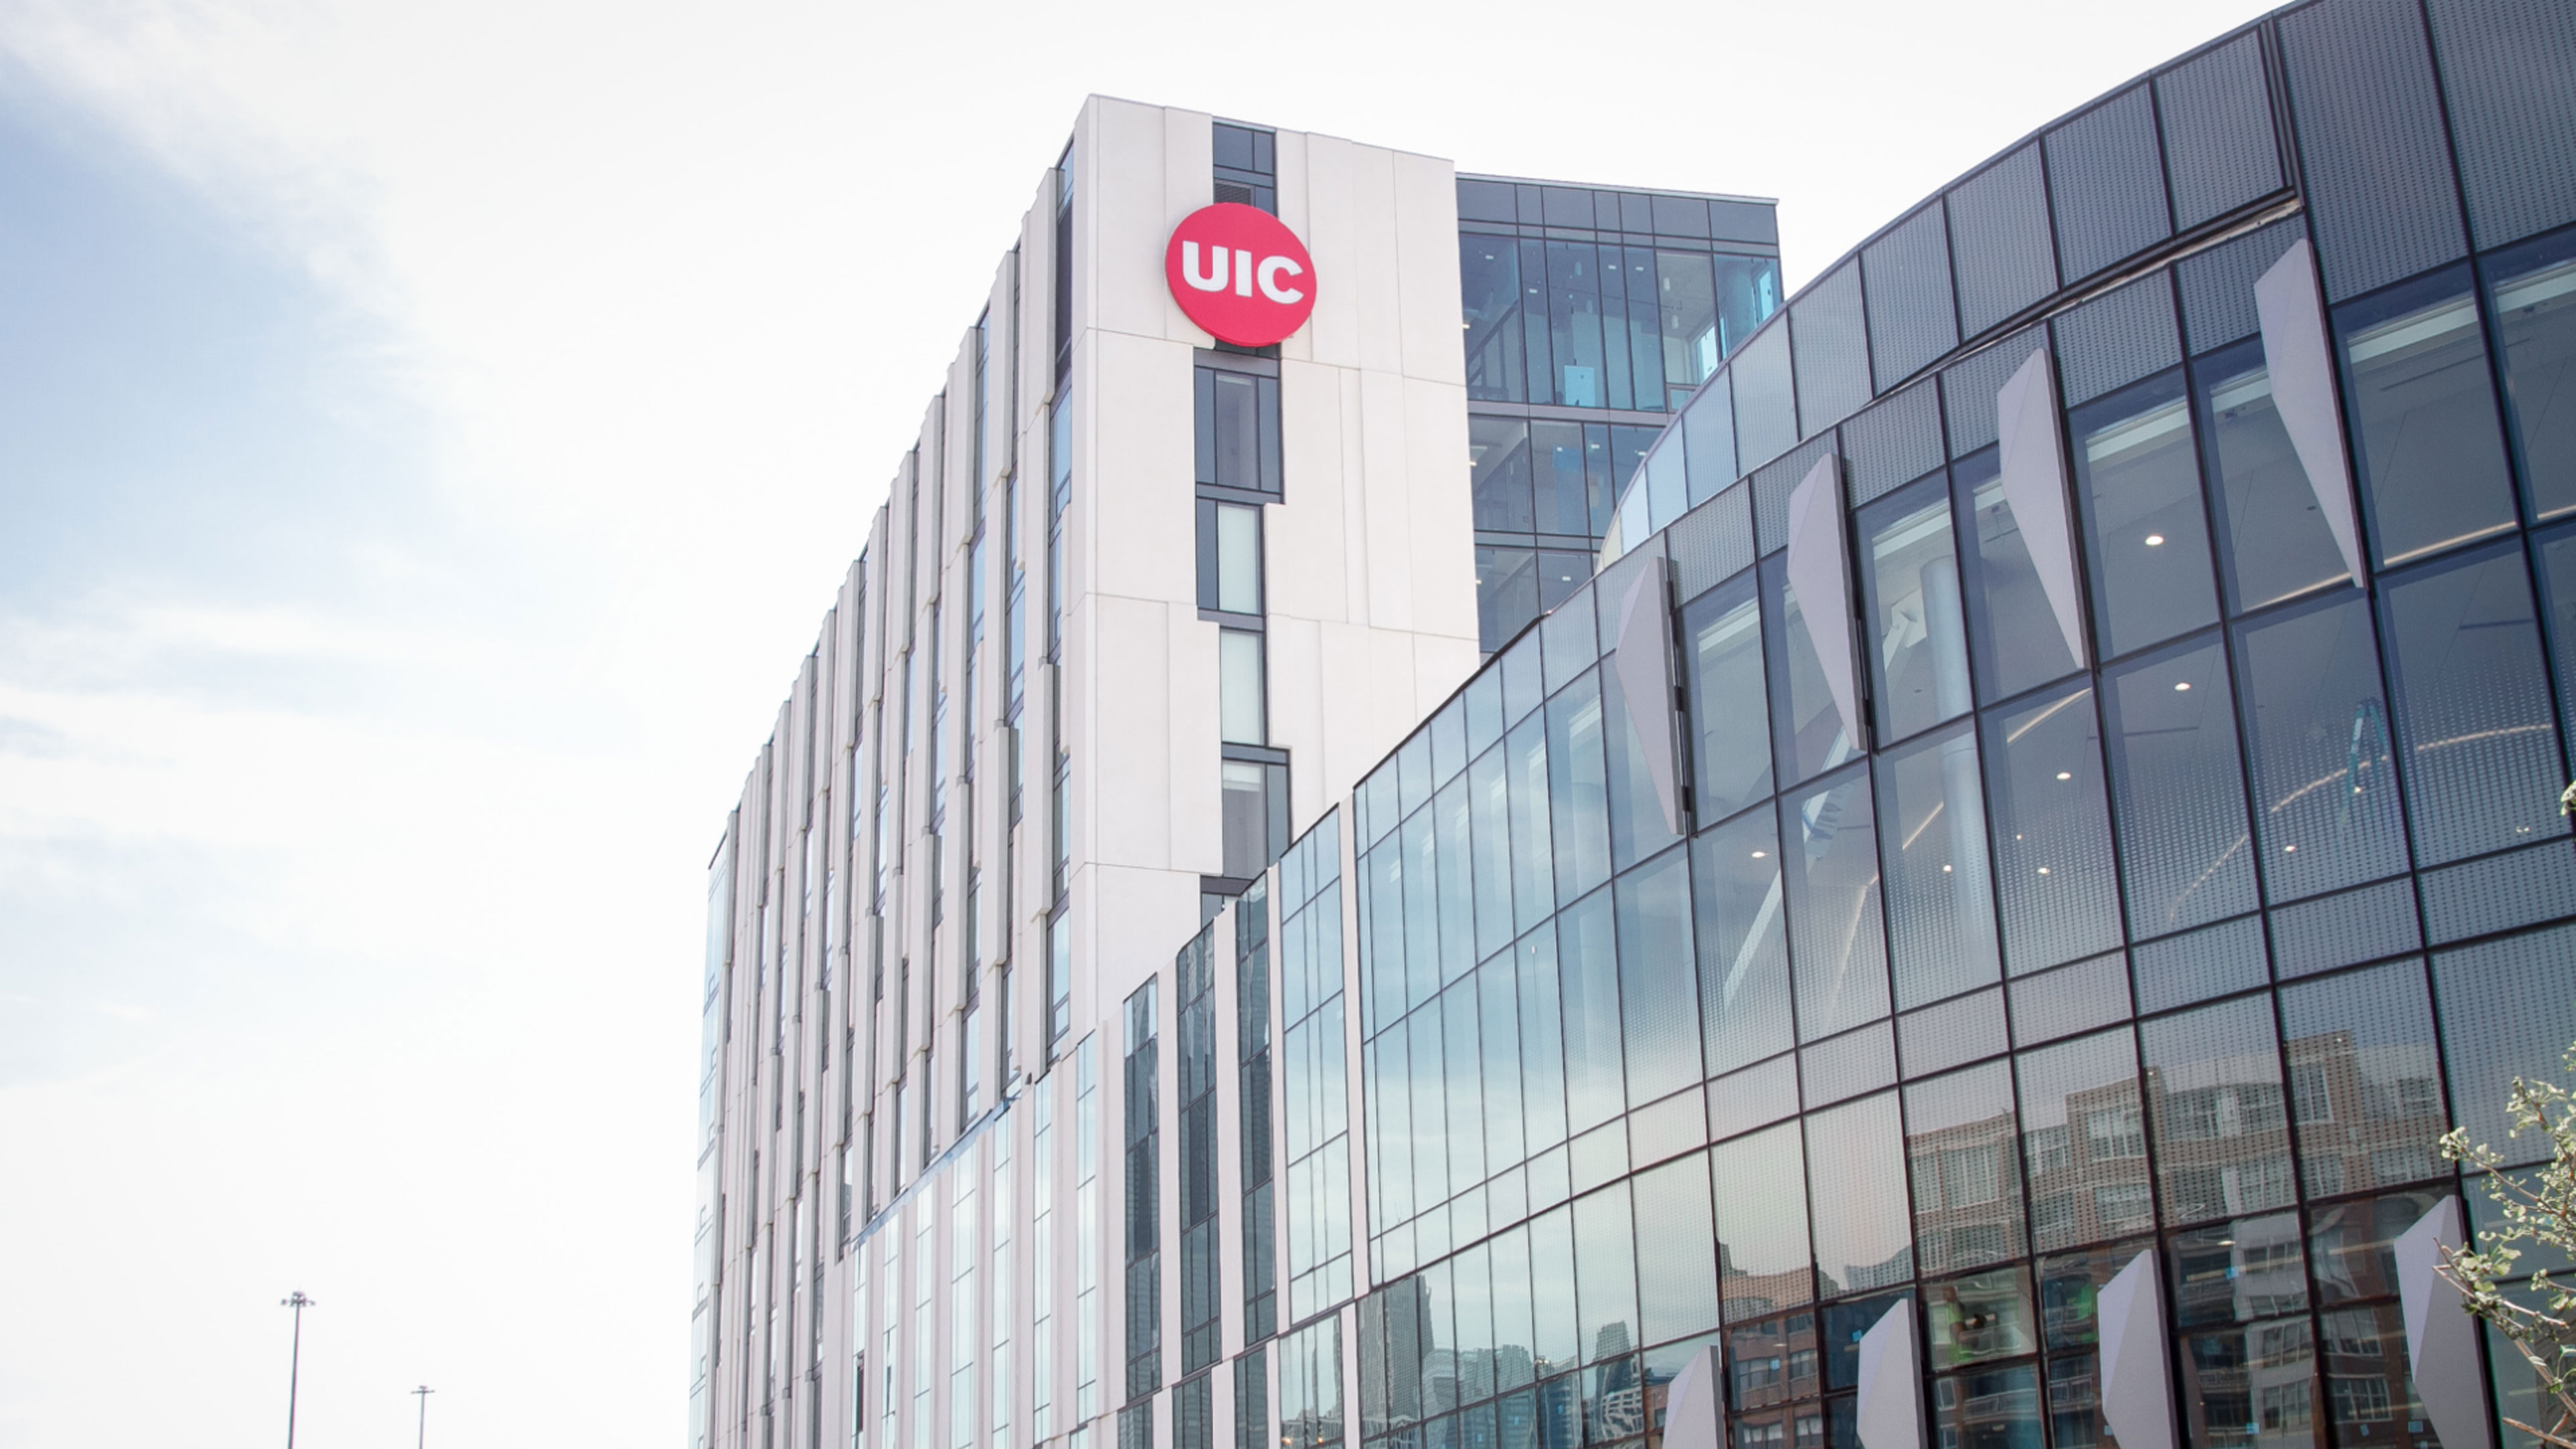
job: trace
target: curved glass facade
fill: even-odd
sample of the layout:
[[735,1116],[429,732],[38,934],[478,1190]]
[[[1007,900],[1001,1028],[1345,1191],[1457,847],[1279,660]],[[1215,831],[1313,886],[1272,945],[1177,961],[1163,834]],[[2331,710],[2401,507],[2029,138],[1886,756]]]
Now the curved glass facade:
[[2332,0],[2275,14],[2046,129],[1877,235],[1796,297],[1699,390],[1628,482],[1600,574],[1512,642],[1355,792],[1348,871],[1367,1293],[1356,1306],[1357,1438],[1414,1449],[1655,1442],[1693,1360],[1715,1367],[1721,1431],[1739,1449],[1885,1449],[1902,1442],[2064,1449],[2159,1437],[2206,1446],[2510,1444],[2529,1384],[2511,1355],[2419,1388],[2393,1241],[2466,1190],[2432,1145],[2454,1120],[2495,1142],[2504,1062],[2545,1071],[2576,1027],[2576,855],[2556,808],[2576,699],[2576,456],[2561,379],[2576,348],[2576,163],[2558,142],[2576,116],[2513,79],[2513,53],[2576,69],[2576,24],[2538,8]]

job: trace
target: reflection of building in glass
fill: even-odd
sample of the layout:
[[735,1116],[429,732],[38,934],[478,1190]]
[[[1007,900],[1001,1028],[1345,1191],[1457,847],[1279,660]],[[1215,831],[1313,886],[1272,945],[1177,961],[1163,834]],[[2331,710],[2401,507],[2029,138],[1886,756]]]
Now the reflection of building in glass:
[[[2431,1148],[2451,1120],[2511,1151],[2496,1104],[2576,1035],[2576,849],[2560,816],[2576,667],[2576,102],[2528,77],[2576,72],[2564,7],[2314,0],[2221,37],[2053,123],[1926,199],[1781,299],[1766,229],[1729,199],[1503,183],[1371,148],[1095,101],[797,685],[713,870],[698,1400],[702,1441],[927,1449],[1361,1449],[1656,1449],[1678,1432],[1750,1449],[1898,1449],[1860,1429],[1919,1416],[1926,1449],[2141,1449],[2165,1439],[2207,1449],[2532,1449],[2487,1408],[2527,1417],[2531,1387],[2466,1341],[2411,1349],[2400,1237],[2441,1230],[2465,1189]],[[1153,247],[1215,185],[1274,207],[1351,277],[1274,356],[1206,346],[1160,292]],[[1678,1425],[1695,1371],[1714,1374],[1722,1420]]]

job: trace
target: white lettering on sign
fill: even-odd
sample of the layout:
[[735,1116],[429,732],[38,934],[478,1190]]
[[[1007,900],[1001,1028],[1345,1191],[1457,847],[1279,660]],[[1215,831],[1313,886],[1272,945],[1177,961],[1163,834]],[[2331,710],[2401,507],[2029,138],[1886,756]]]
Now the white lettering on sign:
[[1312,312],[1316,290],[1315,265],[1302,240],[1272,215],[1239,203],[1216,203],[1193,213],[1174,228],[1166,247],[1165,264],[1171,294],[1186,316],[1222,341],[1245,347],[1268,346],[1295,332]]
[[1273,256],[1262,260],[1257,269],[1260,291],[1271,300],[1283,304],[1292,304],[1303,300],[1305,294],[1298,289],[1280,287],[1276,278],[1283,272],[1291,276],[1303,275],[1304,268],[1293,259],[1285,256]]
[[1184,241],[1182,245],[1184,280],[1193,288],[1201,291],[1218,292],[1225,290],[1227,285],[1229,249],[1223,246],[1212,247],[1209,268],[1203,273],[1200,266],[1200,247],[1196,241]]

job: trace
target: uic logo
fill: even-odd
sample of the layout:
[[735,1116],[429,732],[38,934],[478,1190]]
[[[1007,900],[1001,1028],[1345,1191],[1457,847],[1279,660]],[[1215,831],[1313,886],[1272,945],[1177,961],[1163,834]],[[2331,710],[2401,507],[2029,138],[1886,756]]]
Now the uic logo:
[[1237,203],[1221,203],[1198,209],[1174,229],[1167,247],[1166,270],[1171,293],[1189,319],[1221,340],[1239,347],[1269,346],[1293,334],[1313,311],[1315,285],[1312,258],[1296,235],[1269,213]]

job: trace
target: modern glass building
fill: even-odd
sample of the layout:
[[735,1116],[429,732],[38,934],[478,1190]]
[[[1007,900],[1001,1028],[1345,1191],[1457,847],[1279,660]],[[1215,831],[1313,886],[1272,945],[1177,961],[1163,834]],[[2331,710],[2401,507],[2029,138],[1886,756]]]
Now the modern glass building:
[[1609,520],[1617,482],[1629,476],[1677,407],[1779,306],[1776,228],[1769,202],[1676,193],[1617,192],[1462,175],[1458,195],[1480,638],[1490,652],[1584,581]]
[[[1256,884],[1281,851],[1538,609],[1537,556],[1579,578],[1609,517],[1614,453],[1638,454],[1738,332],[1777,310],[1779,274],[1767,201],[1458,176],[1447,161],[1095,97],[1038,192],[756,762],[712,865],[703,1019],[692,1435],[698,1445],[836,1444],[860,1435],[950,1448],[1079,1433],[1156,1370],[1146,1349],[1101,1367],[1099,1252],[1077,1250],[1126,1191],[1086,1157],[1118,1081],[1039,1107],[1122,1043],[1130,996],[1215,909]],[[1238,310],[1305,305],[1265,346],[1218,341],[1187,304],[1219,298]],[[1210,1284],[1211,1227],[1127,1266],[1157,1282]],[[1462,328],[1501,327],[1516,382],[1471,388]],[[1474,469],[1470,400],[1518,431],[1506,457]],[[1177,1373],[1221,1339],[1203,1312],[1172,1328]],[[1566,445],[1542,484],[1528,464],[1530,430]],[[1464,301],[1461,256],[1510,285]],[[1148,998],[1187,1011],[1208,988]],[[1158,1050],[1149,1012],[1138,1062]],[[1480,587],[1479,558],[1507,561]]]
[[[2442,0],[2323,0],[2274,12],[2051,124],[1910,211],[1712,350],[1641,452],[1586,578],[1497,648],[1464,611],[1478,493],[1429,469],[1397,485],[1442,523],[1400,617],[1364,526],[1394,497],[1343,451],[1291,452],[1260,527],[1268,724],[1291,720],[1298,770],[1225,872],[1195,866],[1223,841],[1179,844],[1201,804],[1144,671],[1062,694],[1103,731],[1049,756],[1095,814],[1066,888],[1005,909],[1011,952],[925,1014],[879,1008],[877,931],[939,963],[943,866],[912,866],[908,923],[832,899],[837,844],[799,832],[840,739],[865,760],[907,669],[828,630],[718,856],[709,979],[715,1231],[702,1433],[914,1449],[1257,1449],[1718,1449],[2519,1449],[2533,1383],[2440,1292],[2431,1249],[2477,1234],[2486,1202],[2433,1148],[2451,1122],[2508,1151],[2504,1088],[2576,1039],[2576,849],[2557,810],[2576,701],[2576,26],[2565,7]],[[1286,356],[1370,323],[1325,316],[1281,346],[1287,416],[1326,367],[1350,418],[1422,369],[1421,437],[1571,405],[1554,334],[1544,375],[1474,305],[1432,285],[1388,352]],[[1480,183],[1426,165],[1387,209],[1397,238],[1466,230]],[[790,1010],[840,1032],[841,1065],[795,1080],[781,1062]],[[1072,511],[1121,509],[1117,450],[1075,448]],[[1171,881],[1120,894],[1134,864],[1132,796],[1161,824]],[[1315,611],[1307,575],[1380,612],[1284,653]],[[1465,311],[1463,371],[1403,360],[1445,305]],[[848,997],[812,994],[793,938],[847,962]],[[1201,526],[1197,587],[1237,580],[1222,523]],[[834,670],[856,657],[864,727],[836,736]],[[1176,186],[1132,244],[1154,246],[1194,200]],[[1224,688],[1165,628],[1167,674]],[[835,1137],[803,1104],[854,1077]],[[1305,487],[1334,499],[1335,533],[1293,518]],[[1167,114],[1092,107],[1082,137]]]

